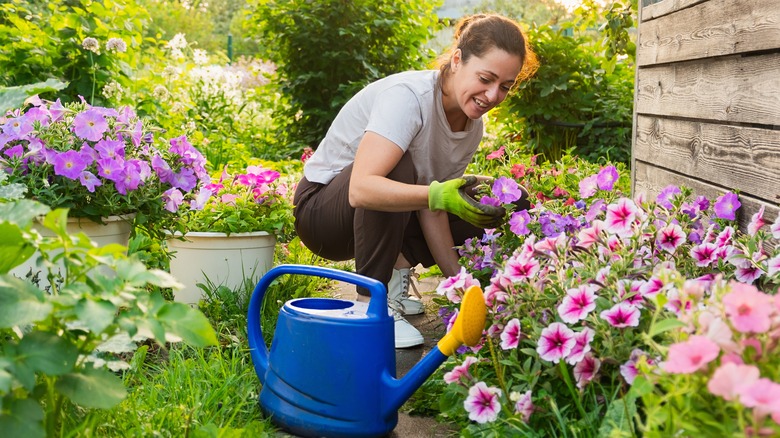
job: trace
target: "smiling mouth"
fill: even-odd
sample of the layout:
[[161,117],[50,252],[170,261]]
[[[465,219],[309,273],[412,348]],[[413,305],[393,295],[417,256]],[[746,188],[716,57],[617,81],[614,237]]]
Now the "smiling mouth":
[[478,107],[485,109],[483,108],[488,108],[489,106],[487,103],[477,98],[472,99],[474,100]]

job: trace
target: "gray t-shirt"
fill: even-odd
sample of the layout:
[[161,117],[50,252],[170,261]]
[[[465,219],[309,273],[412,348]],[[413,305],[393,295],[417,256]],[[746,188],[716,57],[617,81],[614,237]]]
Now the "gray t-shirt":
[[347,166],[354,161],[358,145],[366,131],[374,132],[390,140],[404,151],[410,153],[418,175],[418,184],[429,184],[433,181],[443,181],[462,176],[481,140],[484,132],[483,120],[468,120],[465,131],[453,133],[446,119],[442,103],[441,89],[438,83],[439,71],[427,70],[394,74],[370,84],[350,99],[340,111],[316,151],[307,161],[304,167],[304,175],[311,182],[327,184]]

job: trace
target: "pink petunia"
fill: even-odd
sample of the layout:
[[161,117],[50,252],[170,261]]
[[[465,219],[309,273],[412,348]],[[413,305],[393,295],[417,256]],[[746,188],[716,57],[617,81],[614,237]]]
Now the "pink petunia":
[[532,400],[532,392],[529,390],[524,393],[520,395],[515,404],[515,412],[521,416],[523,422],[528,423],[532,414],[534,410],[534,406]]
[[596,300],[595,287],[588,285],[582,285],[575,289],[569,289],[566,295],[557,309],[562,320],[567,323],[574,323],[583,319],[596,308]]
[[730,401],[738,399],[743,390],[749,387],[759,379],[760,375],[759,369],[752,365],[740,365],[733,363],[725,363],[716,369],[709,381],[707,387],[710,393],[720,396],[726,400]]
[[505,146],[501,146],[498,150],[492,152],[486,155],[486,159],[489,160],[493,160],[501,157],[505,155]]
[[499,398],[501,395],[501,390],[493,387],[489,387],[483,382],[478,382],[469,389],[469,394],[464,402],[464,408],[469,414],[469,419],[478,423],[482,424],[495,421],[501,409]]
[[562,359],[569,355],[576,343],[573,331],[564,324],[556,322],[549,325],[547,328],[543,329],[538,343],[537,350],[541,359],[557,363]]
[[780,254],[779,254],[774,257],[768,260],[767,263],[767,273],[769,276],[773,276],[779,272],[780,272]]
[[651,298],[657,295],[664,287],[664,283],[657,277],[653,276],[640,286],[639,293],[645,298]]
[[778,213],[778,215],[773,224],[771,225],[770,230],[774,239],[780,239],[780,213]]
[[639,325],[640,311],[634,306],[626,302],[620,302],[611,308],[600,313],[600,317],[605,320],[611,325],[616,328],[635,327]]
[[673,254],[678,247],[686,241],[686,234],[678,224],[671,223],[658,230],[656,237],[656,242],[657,246],[668,253]]
[[582,389],[591,381],[595,378],[600,368],[601,361],[594,357],[589,352],[574,367],[573,372],[576,382],[578,388]]
[[501,348],[505,350],[514,349],[518,347],[520,339],[521,333],[521,325],[519,319],[513,318],[505,326],[503,331],[500,336],[501,342]]
[[653,360],[647,357],[647,353],[640,349],[634,349],[631,353],[628,361],[619,367],[620,373],[629,385],[633,384],[634,381],[638,374],[638,370],[636,365],[643,356],[648,364],[654,364]]
[[595,195],[598,189],[597,175],[593,175],[582,179],[579,183],[579,194],[582,199],[587,199]]
[[771,317],[774,312],[771,297],[757,290],[754,286],[733,281],[729,283],[732,291],[724,295],[722,301],[725,307],[726,313],[730,321],[736,330],[743,333],[764,333],[770,328],[771,322]]
[[748,407],[754,408],[754,412],[760,417],[772,413],[780,411],[780,384],[776,383],[768,378],[759,378],[750,385],[741,389],[740,396],[740,400],[742,404]]
[[459,382],[464,379],[467,380],[471,377],[469,373],[469,367],[478,361],[474,356],[466,356],[462,364],[454,367],[451,371],[444,374],[443,378],[446,383],[450,384]]
[[763,275],[763,270],[759,267],[749,262],[738,265],[734,274],[737,281],[748,284],[752,284],[754,282]]
[[505,303],[509,295],[508,291],[510,288],[512,283],[510,279],[505,276],[500,272],[499,272],[491,278],[490,283],[484,290],[484,296],[487,306],[491,307],[500,304]]
[[667,361],[661,365],[666,372],[678,374],[689,374],[695,372],[717,358],[720,351],[720,347],[706,336],[695,335],[690,337],[687,341],[676,343],[670,346]]
[[577,245],[584,248],[588,248],[599,241],[601,239],[601,235],[604,230],[604,221],[596,220],[592,222],[590,227],[585,228],[581,229],[578,233],[578,240]]
[[715,244],[711,243],[702,243],[698,245],[691,248],[690,253],[691,257],[696,261],[696,265],[700,267],[706,267],[713,263],[717,260],[717,248]]
[[766,223],[763,217],[764,216],[765,206],[762,205],[758,212],[757,212],[752,216],[747,228],[748,233],[750,236],[754,236],[760,228],[761,229]]
[[638,209],[632,200],[627,198],[620,198],[616,204],[610,204],[607,208],[606,216],[604,221],[606,230],[612,234],[617,234],[623,236],[627,236],[632,234],[632,226],[638,214]]
[[540,263],[535,257],[513,256],[506,261],[503,274],[507,277],[514,283],[531,279],[540,271]]
[[575,364],[581,361],[591,350],[590,344],[593,340],[595,336],[595,331],[589,327],[585,327],[583,330],[574,334],[575,342],[574,346],[566,358],[566,362],[569,364]]
[[459,303],[461,300],[461,294],[465,292],[470,287],[475,285],[479,287],[479,282],[473,278],[471,274],[466,271],[465,267],[461,267],[459,272],[455,276],[449,277],[444,280],[438,285],[436,290],[439,295],[445,295],[453,303]]

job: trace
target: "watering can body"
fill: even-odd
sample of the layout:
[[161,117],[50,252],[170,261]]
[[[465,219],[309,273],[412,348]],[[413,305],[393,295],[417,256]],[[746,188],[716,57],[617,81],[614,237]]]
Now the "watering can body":
[[[388,312],[385,286],[378,281],[356,274],[328,268],[299,265],[281,265],[272,269],[262,277],[251,296],[248,317],[248,341],[255,370],[263,386],[259,398],[261,409],[279,426],[299,436],[334,437],[379,437],[391,432],[398,422],[397,409],[438,367],[459,343],[453,342],[444,348],[446,355],[436,346],[401,379],[395,379],[394,319]],[[287,301],[280,311],[274,337],[268,350],[261,332],[260,313],[265,292],[274,279],[283,274],[313,275],[346,282],[367,288],[371,295],[369,303],[327,298],[300,298]],[[484,315],[481,323],[484,328]]]

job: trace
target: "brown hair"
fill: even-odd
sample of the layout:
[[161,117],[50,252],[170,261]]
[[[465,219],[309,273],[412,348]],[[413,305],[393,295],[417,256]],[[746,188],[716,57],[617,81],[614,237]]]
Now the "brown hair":
[[497,14],[477,14],[462,18],[457,24],[452,47],[439,59],[440,81],[444,82],[445,78],[450,72],[452,55],[457,49],[461,49],[461,59],[465,63],[473,56],[481,57],[493,48],[498,48],[510,54],[520,56],[522,68],[516,79],[516,83],[530,78],[536,71],[538,67],[537,57],[529,45],[522,29],[515,21]]

